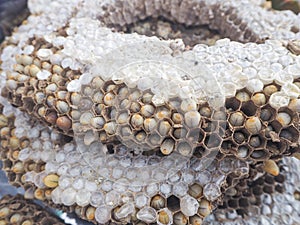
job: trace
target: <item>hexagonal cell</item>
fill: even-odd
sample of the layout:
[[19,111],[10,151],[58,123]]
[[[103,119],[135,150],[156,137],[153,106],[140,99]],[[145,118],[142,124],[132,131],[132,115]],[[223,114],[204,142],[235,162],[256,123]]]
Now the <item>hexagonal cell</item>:
[[124,139],[129,139],[133,134],[132,128],[130,126],[126,125],[124,126],[118,126],[116,133],[116,134],[121,136],[119,137],[123,139],[126,140]]
[[7,159],[3,161],[2,169],[3,168],[5,170],[10,170],[12,166],[12,162],[9,160]]
[[173,217],[171,212],[166,208],[164,209],[162,209],[158,211],[158,215],[157,220],[158,225],[169,225],[173,224]]
[[144,119],[140,114],[136,113],[132,115],[130,119],[130,123],[133,128],[138,129],[142,127],[144,122]]
[[131,102],[130,106],[129,107],[131,113],[136,113],[140,112],[141,108],[141,105],[137,102]]
[[131,101],[136,101],[136,102],[140,100],[143,95],[143,94],[139,89],[135,88],[132,89],[131,88],[129,94],[128,99]]
[[148,90],[144,91],[142,98],[141,97],[141,102],[145,104],[149,104],[152,103],[153,93],[150,91],[146,91]]
[[93,113],[96,115],[102,115],[102,111],[104,110],[105,106],[104,104],[95,104],[92,108]]
[[179,210],[180,208],[180,202],[179,198],[173,195],[171,195],[171,196],[167,198],[167,208],[173,212],[175,212]]
[[259,196],[263,194],[263,191],[261,186],[256,185],[256,186],[252,188],[252,191],[254,195]]
[[275,181],[273,176],[268,174],[266,174],[265,179],[264,179],[267,184],[274,185]]
[[254,101],[249,101],[242,103],[241,110],[244,114],[250,117],[250,116],[254,116],[256,113],[258,109],[258,107],[252,102]]
[[168,155],[172,153],[175,147],[175,140],[171,138],[165,138],[160,147],[160,151],[164,154],[162,155]]
[[[28,160],[30,161],[26,161],[24,164],[24,169],[27,171],[32,171],[36,169],[36,165],[34,161],[32,160]],[[36,172],[38,172],[37,170]]]
[[109,122],[108,122],[104,124],[103,128],[107,135],[107,136],[111,137],[115,137],[116,132],[117,128],[117,126],[115,122],[113,121]]
[[172,115],[171,120],[174,125],[172,126],[176,127],[180,127],[183,123],[184,121],[184,117],[183,114],[176,112],[175,111]]
[[266,140],[260,135],[252,135],[251,137],[250,135],[249,141],[250,142],[248,142],[251,147],[256,148],[263,147],[265,144]]
[[[14,96],[10,93],[9,92],[7,98],[11,101],[13,101],[14,105],[22,107],[20,106],[23,106],[23,102],[22,100],[23,96],[21,94],[17,94]],[[2,92],[3,94],[3,91]]]
[[110,154],[114,154],[115,152],[115,146],[112,144],[108,144],[107,147],[107,153]]
[[127,110],[118,110],[116,116],[116,122],[119,124],[128,124],[129,122],[130,114],[129,116],[129,111]]
[[174,225],[187,225],[188,223],[188,217],[186,216],[181,212],[178,212],[174,214],[173,217],[173,221]]
[[282,193],[286,190],[285,189],[282,185],[277,185],[276,184],[275,189],[278,193]]
[[213,133],[210,135],[206,136],[205,140],[204,142],[208,149],[209,148],[214,148],[219,147],[222,143],[222,138],[217,134]]
[[42,92],[36,92],[34,95],[33,99],[36,104],[42,104],[46,101],[45,100],[46,95]]
[[141,131],[136,131],[134,135],[135,139],[136,142],[140,144],[144,142],[147,136],[147,135],[144,131],[140,130]]
[[233,134],[233,139],[237,144],[241,144],[247,141],[249,136],[249,132],[245,129],[237,129],[239,130],[235,130]]
[[240,198],[238,204],[239,202],[239,206],[245,208],[247,208],[249,206],[249,202],[247,198]]
[[231,110],[229,111],[234,111],[238,110],[241,104],[241,102],[235,97],[230,97],[232,98],[227,98],[225,104],[226,109]]
[[144,129],[147,133],[151,133],[153,130],[157,130],[157,123],[158,123],[156,119],[154,118],[146,118],[143,123],[143,127]]
[[203,199],[202,199],[199,204],[198,213],[201,217],[205,217],[209,215],[210,214],[212,210],[212,206],[211,202],[207,201],[209,200]]
[[193,149],[191,145],[189,143],[182,141],[183,142],[179,142],[177,146],[177,149],[176,149],[181,155],[188,156],[192,155],[193,151]]
[[88,97],[83,97],[85,98],[81,98],[81,100],[79,102],[78,107],[80,110],[80,111],[84,112],[89,110],[93,107],[93,103],[92,99],[91,99]]
[[228,122],[229,122],[231,126],[236,127],[242,126],[243,125],[245,120],[245,116],[242,112],[238,111],[235,112],[231,113],[230,114],[229,118]]
[[163,121],[160,121],[158,127],[158,131],[162,137],[164,137],[170,134],[168,133],[172,131],[171,127],[172,129],[171,123],[170,125],[169,121],[165,120],[161,120]]
[[260,107],[261,106],[265,105],[266,103],[266,97],[264,93],[260,92],[259,92],[257,93],[256,93],[251,96],[251,101],[252,99],[253,103]]
[[86,96],[92,96],[93,92],[94,94],[94,89],[91,88],[90,85],[82,85],[81,88],[81,93]]
[[276,120],[284,127],[288,126],[292,121],[292,116],[285,112],[279,112],[277,115]]
[[295,199],[299,201],[300,201],[300,192],[299,191],[295,191],[294,194]]
[[150,202],[150,206],[156,209],[157,210],[164,208],[165,208],[165,198],[160,195],[156,195],[153,197],[152,198]]
[[52,110],[47,110],[45,117],[45,121],[51,124],[51,125],[55,125],[56,123],[56,121],[58,117],[56,112]]
[[40,104],[41,105],[35,105],[33,110],[34,114],[38,117],[44,117],[46,114],[46,107],[44,105]]
[[167,174],[168,181],[173,184],[178,184],[180,182],[181,178],[180,174],[181,176],[181,173],[180,172],[176,172],[176,173],[171,172]]
[[166,118],[171,118],[171,110],[166,106],[159,106],[161,107],[157,107],[155,114],[154,114],[156,119],[160,120]]
[[56,100],[55,109],[56,107],[57,112],[61,115],[69,114],[70,110],[71,109],[69,105],[66,101],[60,100]]
[[251,152],[251,151],[248,145],[241,145],[243,146],[239,146],[237,150],[236,155],[239,159],[240,158],[244,159],[248,157],[250,152]]
[[127,99],[122,99],[124,100],[120,100],[117,105],[119,105],[117,106],[121,109],[129,109],[131,104],[131,103],[132,102]]
[[280,135],[279,133],[279,137],[283,138],[293,143],[294,143],[298,142],[299,138],[299,132],[294,126],[290,126],[286,128],[281,130]]
[[287,107],[283,107],[279,109],[278,112],[279,113],[284,113],[288,114],[291,118],[291,121],[294,116],[295,116],[296,112],[291,109]]
[[23,106],[29,113],[33,112],[33,111],[35,104],[32,98],[33,97],[24,97],[22,98],[23,102]]
[[276,110],[269,105],[267,105],[263,107],[260,112],[260,119],[263,121],[268,122],[274,119],[274,118],[276,114]]
[[202,125],[200,125],[201,120],[201,116],[199,112],[197,111],[189,111],[184,114],[184,124],[190,129],[197,128]]
[[203,219],[198,215],[194,215],[193,217],[192,215],[189,219],[191,225],[201,225],[203,221]]
[[16,182],[14,181],[18,178],[17,177],[16,173],[15,173],[11,171],[8,171],[11,169],[8,169],[7,173],[7,177],[10,183],[11,182]]
[[285,179],[284,175],[280,174],[279,175],[274,177],[275,181],[282,184],[283,182],[284,184]]
[[274,186],[269,185],[265,184],[263,188],[263,191],[266,193],[270,194],[274,193]]
[[149,145],[150,146],[155,147],[153,148],[160,146],[161,143],[163,139],[157,132],[153,132],[152,134],[147,137],[147,142]]
[[227,117],[225,110],[217,110],[219,111],[214,111],[213,114],[212,119],[219,121],[226,121]]
[[94,103],[99,104],[99,103],[103,103],[103,99],[104,95],[102,92],[102,91],[99,90],[97,91],[92,95],[92,99]]
[[[299,113],[300,112],[299,107],[300,100],[298,99],[291,99],[290,104],[289,102],[288,108],[294,111],[295,112]],[[299,81],[298,84],[300,84]]]
[[195,198],[196,199],[200,199],[203,195],[203,188],[200,184],[196,183],[195,183],[191,185],[190,185],[188,190],[188,194]]
[[274,83],[271,84],[266,86],[265,86],[263,90],[263,93],[270,96],[271,95],[276,92],[280,89],[278,85]]
[[[126,224],[128,224],[130,221],[130,214],[124,217],[123,217],[124,215],[122,213],[122,206],[118,206],[114,208],[111,212],[111,218],[119,223]],[[121,216],[122,216],[122,218],[118,217]]]
[[199,112],[201,116],[205,117],[210,118],[212,114],[212,109],[208,106],[210,105],[207,104],[199,106]]
[[151,104],[145,104],[141,106],[141,108],[140,112],[143,116],[147,118],[151,117],[154,113],[155,111],[155,106],[154,106]]
[[200,128],[195,128],[197,129],[190,130],[187,135],[187,138],[189,142],[195,144],[200,143],[204,140],[205,134]]
[[269,158],[269,153],[265,151],[267,150],[262,149],[257,149],[259,150],[255,150],[251,153],[250,157],[255,160],[260,161],[262,161],[268,158]]

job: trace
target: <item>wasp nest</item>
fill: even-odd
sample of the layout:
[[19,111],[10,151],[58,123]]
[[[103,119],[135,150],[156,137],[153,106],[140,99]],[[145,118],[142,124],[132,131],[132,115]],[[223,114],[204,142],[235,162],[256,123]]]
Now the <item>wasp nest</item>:
[[0,224],[9,224],[32,225],[36,225],[34,224],[41,225],[54,224],[63,225],[64,223],[55,217],[55,216],[48,212],[43,208],[32,201],[24,199],[21,195],[13,196],[7,196],[3,197],[0,201]]
[[[236,2],[183,1],[180,5],[173,1],[121,1],[116,4],[109,1],[51,1],[45,8],[45,1],[32,1],[28,3],[32,14],[16,33],[3,44],[1,81],[2,105],[0,118],[1,138],[1,155],[3,166],[12,184],[25,188],[25,197],[40,199],[55,207],[76,212],[80,217],[98,224],[114,223],[121,224],[200,224],[225,197],[223,205],[228,213],[235,210],[236,214],[242,216],[250,201],[258,206],[261,191],[271,194],[283,184],[266,184],[283,176],[276,162],[284,156],[299,155],[299,131],[300,57],[291,52],[291,44],[286,41],[299,37],[299,18],[292,13],[266,11],[250,1]],[[267,38],[284,40],[267,40],[262,44],[250,43],[243,44],[225,39],[217,41],[214,47],[200,44],[189,50],[181,40],[162,41],[155,37],[114,32],[105,26],[123,26],[151,16],[155,17],[162,16],[187,26],[207,24],[210,28],[219,30],[221,34],[243,42],[261,42]],[[243,191],[247,185],[253,186],[250,199]],[[271,174],[258,178],[261,170]]]
[[[7,72],[7,80],[2,92],[12,103],[31,114],[35,117],[65,134],[73,136],[74,128],[77,135],[84,133],[84,142],[88,145],[99,139],[104,143],[115,142],[122,142],[128,146],[141,146],[145,149],[153,149],[160,148],[160,152],[164,155],[169,155],[173,150],[185,156],[190,156],[195,153],[197,148],[207,149],[220,147],[222,154],[233,154],[242,159],[249,158],[258,161],[266,160],[272,155],[287,155],[293,153],[299,139],[298,124],[298,98],[300,91],[298,78],[294,78],[289,69],[297,65],[287,65],[287,69],[277,73],[271,68],[264,68],[258,71],[257,78],[248,80],[244,89],[238,89],[234,83],[224,82],[222,90],[227,97],[223,108],[215,109],[201,99],[177,97],[172,93],[163,98],[157,87],[151,87],[151,83],[156,83],[155,78],[140,78],[136,84],[131,83],[121,76],[113,80],[106,80],[98,76],[85,74],[80,77],[80,72],[65,68],[64,61],[55,63],[52,59],[59,57],[59,50],[43,40],[35,40],[31,54],[16,55],[16,63],[13,72]],[[76,80],[80,87],[78,92],[68,92],[74,88]],[[236,85],[241,85],[242,77],[237,77]],[[191,78],[189,86],[197,82]],[[81,86],[80,81],[81,77],[85,83]],[[244,69],[240,66],[237,70]],[[250,79],[245,75],[244,79]]]

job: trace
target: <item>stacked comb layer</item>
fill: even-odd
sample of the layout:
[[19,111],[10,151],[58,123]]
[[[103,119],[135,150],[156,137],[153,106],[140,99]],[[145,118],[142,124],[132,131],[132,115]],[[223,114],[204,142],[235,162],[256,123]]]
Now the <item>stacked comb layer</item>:
[[32,201],[24,199],[22,196],[18,195],[13,197],[11,196],[7,196],[3,197],[0,201],[0,224],[3,225],[9,224],[32,225],[46,225],[50,224],[63,225],[64,223],[48,212],[43,208]]

